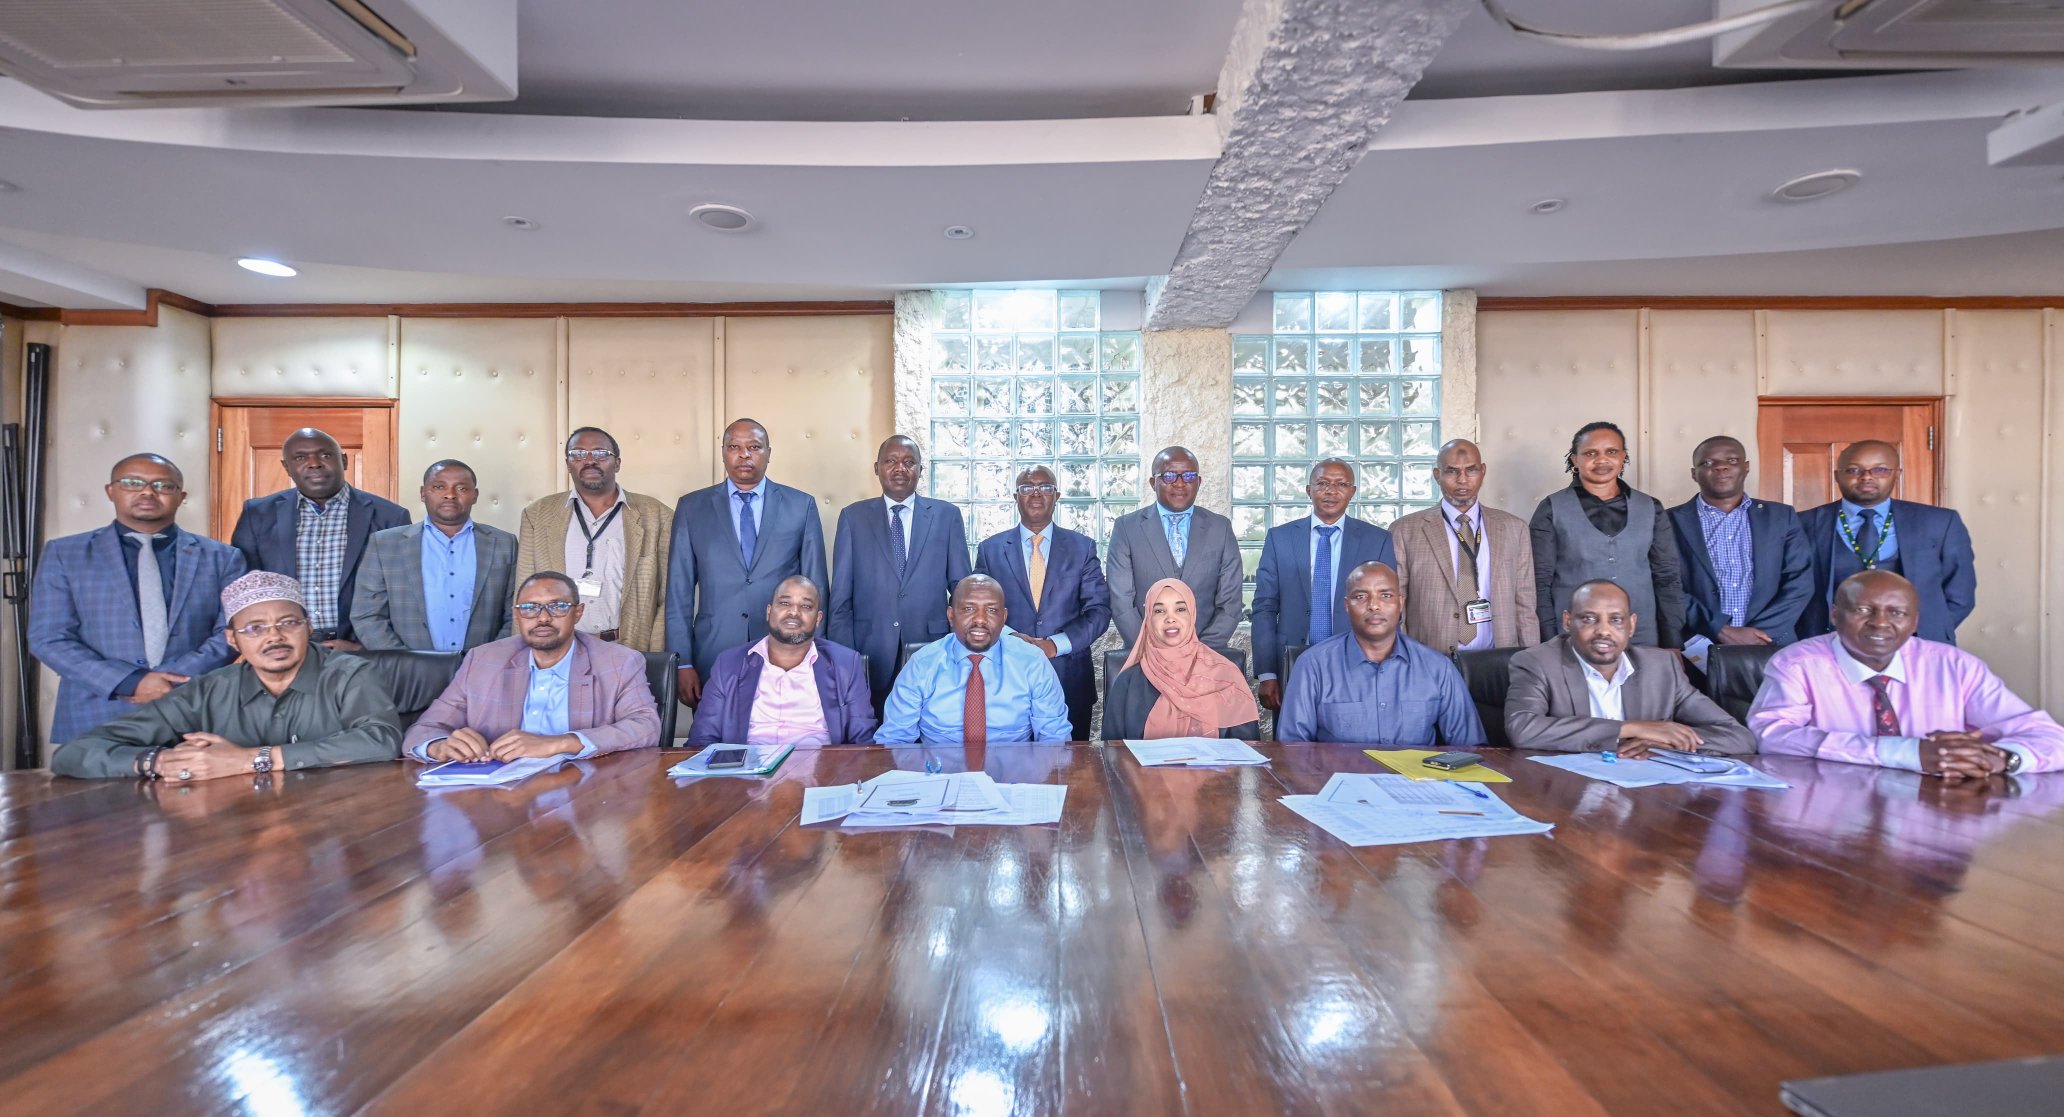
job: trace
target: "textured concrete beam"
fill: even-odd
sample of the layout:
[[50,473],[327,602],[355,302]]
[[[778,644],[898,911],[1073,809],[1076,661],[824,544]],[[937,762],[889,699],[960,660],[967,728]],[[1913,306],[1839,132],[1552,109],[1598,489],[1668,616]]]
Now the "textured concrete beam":
[[1166,281],[1150,291],[1149,330],[1226,327],[1259,289],[1276,259],[1343,180],[1472,5],[1469,0],[1247,0],[1220,76],[1216,111],[1224,144]]

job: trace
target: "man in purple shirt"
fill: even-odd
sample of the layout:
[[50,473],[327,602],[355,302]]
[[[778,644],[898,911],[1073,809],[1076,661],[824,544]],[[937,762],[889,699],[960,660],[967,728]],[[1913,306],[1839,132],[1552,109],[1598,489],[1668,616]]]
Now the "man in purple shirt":
[[2052,771],[2064,767],[2064,730],[2047,714],[2019,698],[1977,657],[1948,644],[1913,637],[1921,615],[1917,591],[1906,578],[1888,571],[1870,570],[1848,577],[1836,591],[1830,614],[1835,632],[1800,641],[1772,658],[1747,723],[1760,739],[1762,751],[1913,770],[1950,779],[1984,778],[2003,773]]

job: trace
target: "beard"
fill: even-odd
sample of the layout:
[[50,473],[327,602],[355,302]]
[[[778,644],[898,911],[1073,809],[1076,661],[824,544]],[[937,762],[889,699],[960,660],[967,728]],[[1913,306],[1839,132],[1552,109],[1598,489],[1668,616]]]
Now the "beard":
[[814,637],[814,632],[800,632],[792,634],[776,629],[769,631],[769,638],[777,643],[789,646],[797,646],[809,643]]

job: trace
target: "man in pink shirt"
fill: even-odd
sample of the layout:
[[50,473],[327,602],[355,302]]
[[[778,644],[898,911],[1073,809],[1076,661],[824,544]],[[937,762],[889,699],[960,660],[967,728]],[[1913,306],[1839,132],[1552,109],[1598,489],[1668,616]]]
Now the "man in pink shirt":
[[1800,641],[1773,656],[1747,721],[1764,751],[1913,770],[1950,779],[1983,778],[2003,773],[2052,771],[2064,767],[2064,730],[2047,714],[2019,698],[1977,657],[1948,644],[1913,637],[1919,618],[1918,596],[1911,582],[1887,570],[1869,570],[1850,577],[1837,589],[1830,613],[1835,632]]
[[779,747],[872,743],[878,722],[873,713],[866,663],[858,652],[817,636],[823,617],[821,590],[808,576],[794,575],[779,583],[765,614],[768,634],[755,643],[727,649],[714,660],[689,734],[688,747],[699,748],[716,742]]

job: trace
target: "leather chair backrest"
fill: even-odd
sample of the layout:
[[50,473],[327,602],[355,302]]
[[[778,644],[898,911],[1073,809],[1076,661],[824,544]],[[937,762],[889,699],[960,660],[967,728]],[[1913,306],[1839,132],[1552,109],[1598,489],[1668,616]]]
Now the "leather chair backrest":
[[899,646],[895,668],[895,676],[899,677],[913,654],[918,650],[925,646],[925,641],[915,643],[903,643]]
[[1705,676],[1704,692],[1731,716],[1745,725],[1747,714],[1762,683],[1768,661],[1779,648],[1775,645],[1715,645],[1710,649]]
[[1487,745],[1493,747],[1509,747],[1509,741],[1505,733],[1504,706],[1509,687],[1510,661],[1520,648],[1495,648],[1472,651],[1458,651],[1454,656],[1484,727]]
[[1281,686],[1287,690],[1293,669],[1297,659],[1309,649],[1310,645],[1306,644],[1284,646],[1282,653],[1282,666],[1280,671],[1279,680]]
[[644,656],[646,664],[646,677],[657,706],[661,726],[659,748],[674,748],[678,713],[678,677],[679,655],[669,652],[645,652]]
[[430,704],[448,687],[463,659],[463,653],[402,650],[367,650],[350,653],[368,661],[387,689],[401,717],[404,729],[410,727]]

